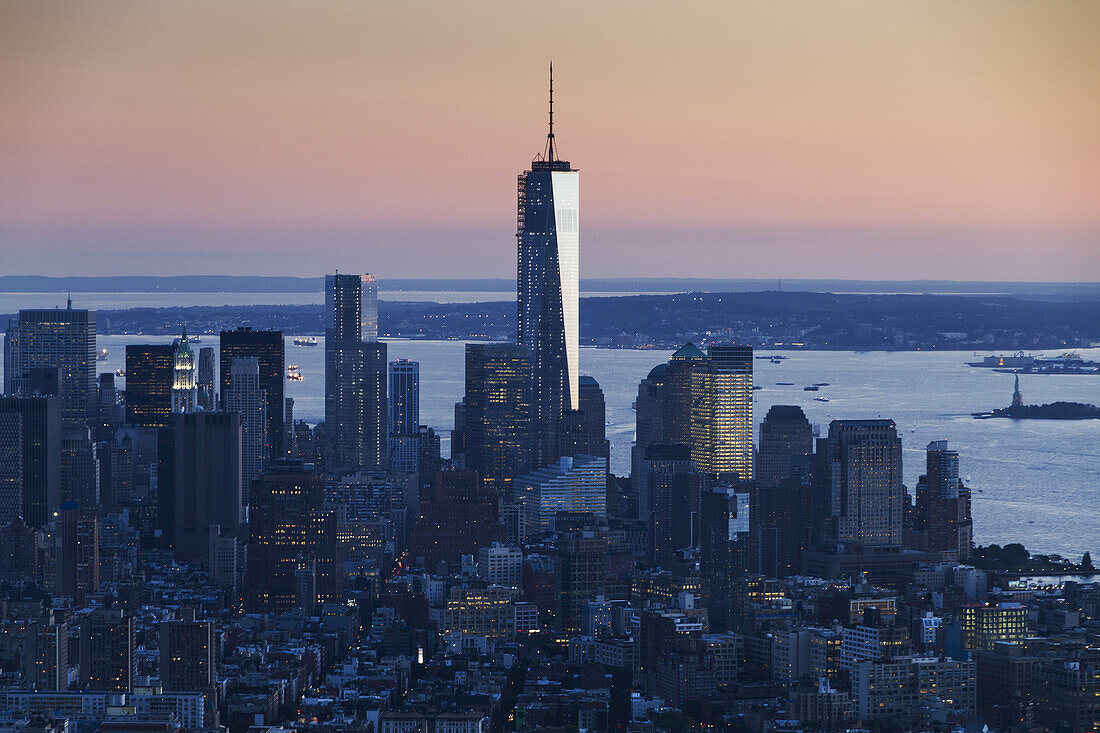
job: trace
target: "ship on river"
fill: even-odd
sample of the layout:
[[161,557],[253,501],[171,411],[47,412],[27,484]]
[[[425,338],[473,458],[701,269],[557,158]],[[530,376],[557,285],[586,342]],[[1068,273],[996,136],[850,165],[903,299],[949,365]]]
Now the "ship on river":
[[1053,357],[1034,356],[1021,351],[1009,356],[999,355],[990,355],[977,362],[968,362],[969,367],[988,368],[1001,373],[1043,374],[1100,374],[1100,362],[1084,360],[1079,354],[1067,352]]

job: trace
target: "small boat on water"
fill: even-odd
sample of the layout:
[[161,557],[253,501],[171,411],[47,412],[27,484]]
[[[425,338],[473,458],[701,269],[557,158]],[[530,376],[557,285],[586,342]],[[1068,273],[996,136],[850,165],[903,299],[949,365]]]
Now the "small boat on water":
[[120,368],[115,371],[116,376],[121,377],[119,378],[124,378],[126,375],[125,371]]
[[299,367],[295,364],[289,364],[287,367],[287,379],[295,381],[303,381],[304,379],[303,375],[299,371]]
[[777,382],[776,385],[781,386],[793,386],[793,383],[785,382]]
[[812,398],[816,401],[821,402],[828,402],[830,401],[828,397],[820,396],[818,397]]
[[295,337],[293,340],[293,344],[297,346],[318,346],[318,341],[316,337]]
[[829,383],[815,383],[814,387],[815,386],[821,387],[824,386],[829,386]]
[[108,357],[108,353],[109,355],[108,349],[104,347],[97,353],[97,361],[105,361]]
[[803,388],[805,392],[806,391],[819,391],[819,386],[815,385],[811,385]]

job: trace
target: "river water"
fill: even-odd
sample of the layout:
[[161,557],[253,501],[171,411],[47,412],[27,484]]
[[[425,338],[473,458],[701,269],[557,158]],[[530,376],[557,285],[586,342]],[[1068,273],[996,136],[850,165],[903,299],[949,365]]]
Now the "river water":
[[[960,473],[972,489],[976,543],[1020,541],[1034,552],[1056,552],[1078,559],[1084,550],[1100,551],[1100,421],[974,420],[970,414],[1010,404],[1014,376],[968,366],[969,352],[782,352],[787,358],[778,363],[755,359],[755,419],[758,424],[772,404],[798,404],[824,436],[832,419],[889,418],[895,420],[903,442],[905,482],[912,489],[924,466],[924,449],[929,441],[945,439],[960,453]],[[595,377],[605,392],[612,470],[621,476],[628,473],[634,429],[633,403],[638,383],[652,367],[668,359],[668,351],[581,347],[581,371]],[[420,362],[421,422],[441,430],[447,454],[454,404],[463,396],[463,341],[390,340],[389,359],[407,358]],[[296,364],[305,379],[286,383],[286,395],[295,399],[294,417],[313,423],[324,419],[324,339],[315,347],[295,346],[287,336],[286,363]],[[1100,376],[1022,375],[1021,388],[1026,404],[1039,404],[1061,400],[1100,403]],[[122,368],[126,343],[164,343],[164,339],[133,336],[99,336],[98,343],[109,350],[108,359],[100,363],[100,372]],[[1086,358],[1100,360],[1100,348],[1081,351]],[[817,392],[803,391],[804,385],[828,383]],[[217,336],[209,336],[199,346],[217,346]]]

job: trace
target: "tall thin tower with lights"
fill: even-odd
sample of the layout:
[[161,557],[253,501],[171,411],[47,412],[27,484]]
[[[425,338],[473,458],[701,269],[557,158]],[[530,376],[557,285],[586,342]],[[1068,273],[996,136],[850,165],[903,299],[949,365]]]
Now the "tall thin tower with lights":
[[518,343],[531,350],[533,371],[534,418],[540,463],[551,461],[557,444],[555,428],[564,411],[579,409],[579,173],[568,162],[558,158],[553,127],[553,76],[550,64],[549,129],[545,149],[518,178],[517,276],[518,300]]

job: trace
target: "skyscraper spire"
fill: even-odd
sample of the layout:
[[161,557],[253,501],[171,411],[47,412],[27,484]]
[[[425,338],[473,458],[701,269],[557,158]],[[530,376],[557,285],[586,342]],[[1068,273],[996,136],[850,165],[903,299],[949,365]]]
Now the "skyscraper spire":
[[549,67],[549,130],[547,142],[546,159],[549,162],[553,162],[556,158],[555,141],[553,129],[553,66],[551,61]]

